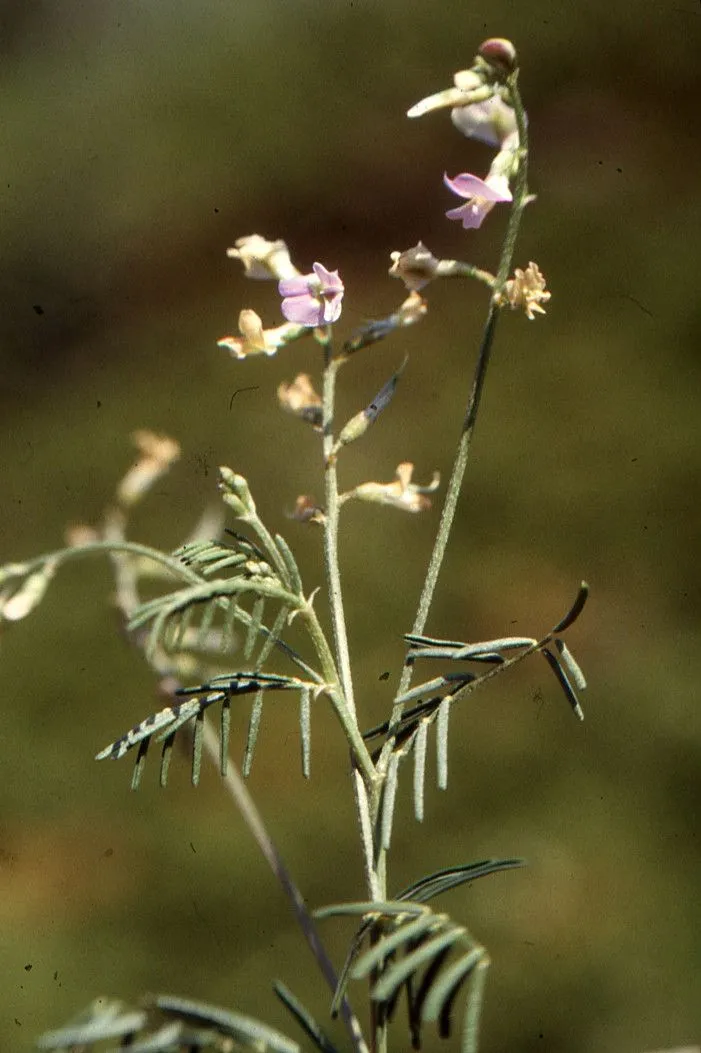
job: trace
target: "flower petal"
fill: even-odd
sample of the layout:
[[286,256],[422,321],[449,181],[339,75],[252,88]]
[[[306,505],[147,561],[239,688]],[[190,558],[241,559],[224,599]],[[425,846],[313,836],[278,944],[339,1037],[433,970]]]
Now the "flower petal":
[[340,316],[344,285],[337,271],[329,271],[320,263],[314,262],[312,273],[280,281],[278,287],[280,294],[284,297],[281,305],[282,313],[288,321],[311,327],[334,323]]
[[451,110],[451,119],[454,126],[467,137],[481,141],[490,146],[497,147],[501,146],[507,138],[515,133],[518,140],[517,129],[514,111],[497,94],[488,99],[462,107],[458,106]]
[[452,179],[444,172],[443,182],[446,186],[457,195],[466,199],[481,198],[489,201],[500,202],[513,200],[506,178],[495,176],[489,181],[485,181],[469,173],[462,173]]
[[344,285],[339,275],[338,270],[334,271],[329,271],[321,264],[316,261],[313,265],[314,273],[320,282],[324,293],[338,293],[342,294],[344,291]]
[[342,293],[337,293],[329,298],[325,298],[323,302],[323,319],[324,323],[329,324],[335,323],[341,315],[342,305]]
[[307,294],[288,297],[282,300],[281,309],[284,316],[288,321],[311,327],[315,327],[325,323],[325,305],[319,300]]
[[281,280],[278,283],[278,290],[280,295],[284,297],[288,297],[306,295],[309,291],[309,275],[301,275]]
[[459,207],[445,212],[446,217],[452,220],[457,220],[461,221],[464,229],[478,229],[481,225],[484,219],[493,206],[493,203],[478,199],[474,199]]

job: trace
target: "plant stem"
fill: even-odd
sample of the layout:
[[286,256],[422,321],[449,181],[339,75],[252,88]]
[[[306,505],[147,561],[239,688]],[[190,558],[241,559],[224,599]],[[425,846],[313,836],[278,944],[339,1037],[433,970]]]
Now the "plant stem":
[[[113,539],[92,541],[62,549],[54,553],[45,554],[27,561],[20,565],[24,574],[29,574],[35,569],[39,569],[43,564],[55,561],[57,565],[91,554],[118,553],[125,553],[149,559],[166,567],[176,578],[180,578],[191,584],[201,583],[201,577],[178,559],[172,556],[142,544],[115,538]],[[11,567],[3,567],[0,571],[8,572]]]
[[[499,267],[494,282],[469,396],[467,402],[457,449],[442,511],[439,526],[412,628],[413,634],[422,634],[425,628],[448,543],[463,482],[491,355],[497,319],[501,309],[500,295],[511,270],[516,241],[523,213],[529,199],[527,184],[528,166],[527,121],[517,84],[518,70],[507,79],[519,135],[519,164],[516,176],[513,200],[501,253]],[[384,780],[394,747],[394,739],[390,730],[376,767],[379,777]],[[376,861],[376,873],[381,894],[386,897],[386,851],[379,847]],[[413,666],[404,664],[395,700],[407,691],[412,678]],[[392,711],[390,726],[398,724],[404,707],[395,701]],[[381,795],[377,793],[373,820],[377,822],[381,805]]]
[[[499,298],[511,269],[515,246],[523,213],[529,199],[527,184],[528,146],[526,116],[517,87],[517,70],[509,78],[508,82],[519,135],[519,162],[513,199],[499,264],[482,336],[479,352],[455,458],[447,489],[439,526],[411,633],[421,634],[425,628],[450,535],[469,457],[471,445],[491,355],[497,319],[501,309]],[[396,697],[405,693],[411,680],[412,666],[404,665]],[[385,770],[392,748],[392,740],[388,739],[378,766],[381,772]],[[392,714],[392,723],[398,721],[403,707],[395,703]]]
[[308,603],[306,607],[300,611],[300,617],[304,618],[318,657],[326,683],[326,690],[334,710],[342,726],[352,751],[355,762],[365,781],[370,787],[374,784],[376,775],[373,763],[357,722],[355,711],[351,712],[346,703],[342,686],[339,682],[335,664],[325,635],[312,605]]
[[328,344],[325,350],[325,361],[322,403],[323,425],[323,449],[325,480],[324,554],[334,639],[342,689],[350,712],[356,716],[346,625],[343,604],[338,555],[339,498],[335,457],[332,453],[334,443],[333,424],[336,376],[342,360],[333,360]]
[[[334,444],[334,417],[336,377],[343,360],[333,358],[330,336],[328,332],[324,348],[324,365],[322,403],[323,450],[325,481],[324,554],[327,585],[341,690],[345,698],[349,722],[353,724],[353,735],[349,735],[349,728],[345,728],[353,753],[352,781],[363,854],[366,886],[370,899],[377,898],[379,891],[374,865],[374,827],[371,802],[376,796],[376,776],[375,769],[359,730],[354,699],[346,624],[343,604],[338,554],[339,500],[336,459],[332,452]],[[358,762],[366,755],[369,767]]]
[[[263,820],[237,768],[229,757],[224,783],[249,830],[291,904],[296,919],[331,991],[335,991],[337,984],[337,976],[304,900],[266,828]],[[341,1007],[341,1012],[347,1031],[356,1053],[369,1053],[359,1021],[344,997]],[[204,746],[215,766],[220,767],[220,746],[217,734],[205,720],[203,735]]]

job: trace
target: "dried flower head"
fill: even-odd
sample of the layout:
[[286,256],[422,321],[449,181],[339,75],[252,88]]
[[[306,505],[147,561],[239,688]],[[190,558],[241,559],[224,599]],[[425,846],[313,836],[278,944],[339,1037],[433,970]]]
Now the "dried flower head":
[[550,301],[551,293],[546,289],[544,276],[535,263],[531,261],[526,269],[516,268],[514,278],[506,281],[502,300],[509,303],[512,308],[520,307],[524,310],[529,320],[533,320],[536,313],[545,315],[545,311],[541,304]]
[[401,279],[409,291],[417,291],[421,289],[436,277],[439,262],[420,240],[416,246],[403,252],[395,251],[391,253],[392,266],[389,270],[390,275]]
[[301,495],[297,497],[294,510],[289,514],[289,518],[295,519],[301,522],[311,522],[319,524],[323,523],[325,518],[325,514],[322,508],[318,506],[311,496],[307,495]]
[[158,435],[147,430],[139,430],[133,433],[132,438],[140,454],[139,459],[129,470],[118,485],[116,495],[120,505],[128,507],[136,503],[171,466],[180,456],[180,446],[175,440],[163,435]]
[[278,286],[279,292],[283,299],[281,306],[283,315],[290,321],[309,327],[315,327],[334,323],[340,318],[344,286],[337,271],[329,271],[321,264],[315,261],[312,273],[291,278],[280,281]]
[[431,483],[426,486],[420,486],[411,482],[414,466],[411,462],[403,462],[397,466],[395,481],[385,484],[374,482],[364,483],[341,497],[342,501],[353,498],[394,507],[407,512],[417,513],[431,507],[431,499],[425,495],[436,491],[440,483],[439,472],[434,472]]
[[412,291],[408,297],[403,302],[396,313],[392,317],[396,319],[397,325],[400,328],[415,324],[425,316],[428,310],[427,302],[416,291]]
[[270,241],[256,234],[237,239],[235,247],[227,249],[227,256],[234,259],[239,259],[244,265],[246,277],[257,280],[279,280],[296,276],[300,273],[291,261],[286,243],[282,240]]
[[311,424],[315,430],[320,431],[322,422],[322,402],[321,398],[314,388],[311,379],[308,374],[300,373],[291,384],[281,383],[278,387],[277,392],[280,405],[287,411]]
[[252,355],[265,354],[271,357],[282,347],[305,334],[307,327],[289,322],[275,328],[264,330],[260,316],[251,309],[243,309],[239,315],[238,322],[240,337],[226,336],[218,340],[218,346],[225,348],[237,359],[244,359]]

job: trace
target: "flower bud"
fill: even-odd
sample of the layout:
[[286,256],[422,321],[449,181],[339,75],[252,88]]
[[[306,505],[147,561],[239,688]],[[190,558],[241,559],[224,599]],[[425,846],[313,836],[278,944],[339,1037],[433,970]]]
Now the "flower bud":
[[223,500],[234,510],[236,515],[242,518],[256,515],[256,507],[246,480],[243,476],[239,475],[226,466],[219,466],[220,480],[219,488],[223,493]]
[[508,74],[517,68],[517,55],[515,47],[507,38],[490,38],[482,43],[478,51],[478,55],[494,68]]

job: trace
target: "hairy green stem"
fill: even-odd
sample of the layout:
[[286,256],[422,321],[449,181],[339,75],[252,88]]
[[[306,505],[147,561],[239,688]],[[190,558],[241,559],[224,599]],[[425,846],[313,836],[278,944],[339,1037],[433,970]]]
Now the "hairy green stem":
[[360,732],[355,714],[346,704],[342,686],[338,681],[335,663],[326,638],[312,605],[308,603],[306,607],[300,611],[300,616],[306,621],[308,630],[318,656],[326,683],[326,690],[334,710],[342,726],[352,751],[357,766],[368,785],[372,785],[375,779],[375,769],[367,747]]
[[[314,921],[300,892],[267,830],[263,820],[236,766],[229,757],[224,783],[251,834],[282,888],[290,903],[297,921],[331,991],[335,991],[338,979],[332,963],[321,940]],[[350,1039],[356,1053],[369,1053],[359,1021],[344,997],[341,1007],[341,1013]],[[220,750],[219,737],[205,720],[203,735],[203,744],[214,765],[220,767]]]
[[[441,515],[439,526],[411,633],[421,634],[425,628],[448,543],[463,482],[491,355],[497,319],[501,309],[500,296],[510,273],[518,234],[523,213],[529,198],[527,183],[528,148],[526,116],[518,90],[516,70],[510,77],[508,83],[519,134],[519,162],[512,205],[496,277],[485,323],[471,388],[464,416],[460,437]],[[405,693],[411,680],[412,667],[405,664],[395,698]],[[389,738],[378,765],[380,771],[385,772],[393,746]],[[403,706],[395,703],[392,714],[392,723],[399,721]]]
[[324,556],[333,631],[341,683],[349,710],[356,715],[346,626],[343,603],[338,555],[339,497],[335,456],[332,452],[334,444],[333,422],[336,377],[342,361],[331,358],[329,345],[325,349],[325,362],[322,403],[323,437],[323,449],[325,482]]
[[42,555],[17,565],[11,565],[0,568],[0,582],[4,573],[9,577],[9,571],[15,566],[22,569],[25,576],[47,563],[55,561],[57,565],[86,555],[108,553],[124,553],[149,559],[164,566],[177,578],[181,578],[191,584],[201,583],[201,577],[178,559],[149,546],[120,539],[110,539],[89,542],[61,549],[56,552]]
[[352,749],[354,768],[352,775],[355,802],[363,854],[366,886],[370,897],[375,898],[379,892],[374,866],[374,826],[371,814],[371,801],[375,798],[376,773],[358,726],[353,690],[347,632],[342,595],[338,549],[339,513],[340,509],[334,440],[334,414],[336,377],[343,360],[333,358],[330,338],[328,334],[324,349],[324,365],[322,403],[323,451],[325,482],[324,558],[331,616],[341,689],[346,701],[348,721],[344,728]]
[[[528,146],[526,117],[517,83],[518,72],[514,71],[508,80],[519,136],[519,165],[516,177],[513,200],[501,253],[499,267],[494,281],[471,387],[467,402],[457,449],[442,511],[439,526],[412,628],[413,634],[421,634],[425,628],[448,543],[463,482],[491,355],[497,319],[501,309],[500,297],[511,270],[516,241],[523,213],[529,199],[527,184]],[[378,890],[382,899],[386,898],[387,864],[385,849],[379,846],[375,866]],[[389,734],[376,766],[380,779],[384,780],[394,748],[394,738]],[[404,665],[395,699],[407,692],[412,676],[412,665]],[[390,725],[398,725],[403,709],[403,705],[394,701]],[[381,794],[377,793],[374,800],[373,821],[378,824],[381,805]]]

